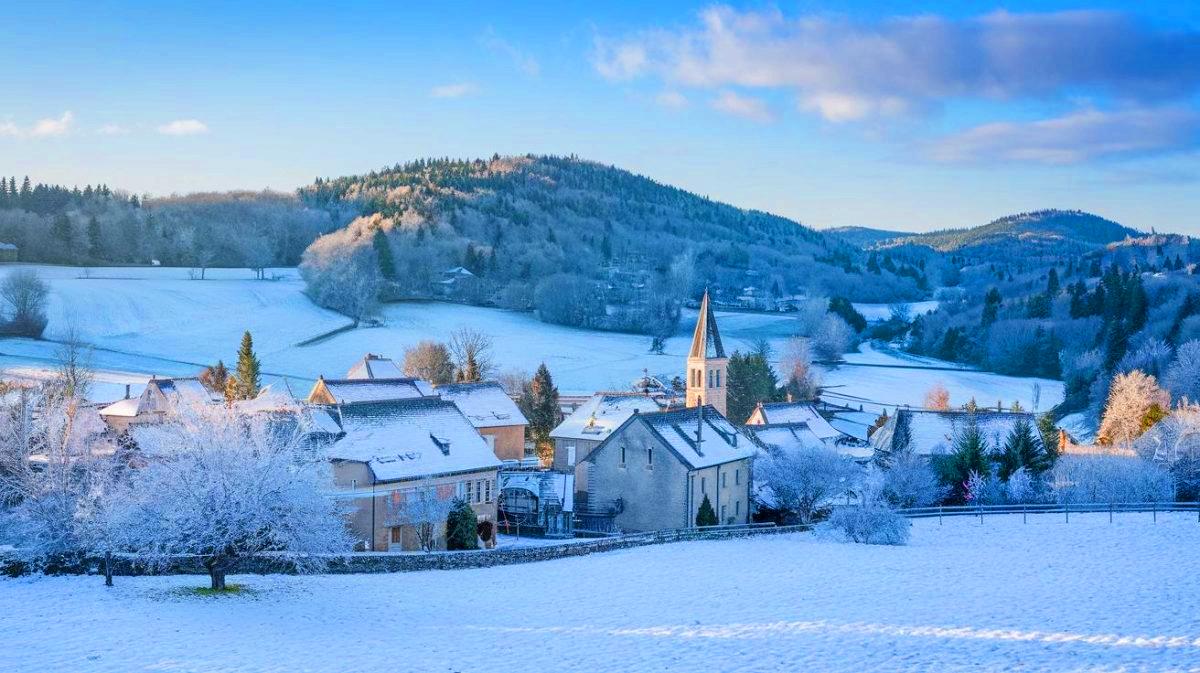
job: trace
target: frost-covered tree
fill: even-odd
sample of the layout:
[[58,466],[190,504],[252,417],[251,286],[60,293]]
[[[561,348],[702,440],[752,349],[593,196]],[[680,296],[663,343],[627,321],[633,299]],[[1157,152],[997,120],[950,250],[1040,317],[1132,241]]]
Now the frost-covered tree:
[[1164,385],[1177,401],[1185,398],[1191,400],[1200,400],[1200,340],[1190,340],[1180,345],[1176,353],[1175,358],[1166,370],[1163,380]]
[[862,475],[862,470],[852,461],[829,449],[813,447],[791,452],[780,452],[760,460],[756,466],[756,478],[771,490],[774,496],[776,508],[794,514],[800,523],[811,523],[817,511],[829,505],[835,499],[854,491]]
[[1134,448],[1142,458],[1167,467],[1175,478],[1178,499],[1192,501],[1200,497],[1200,404],[1190,402],[1185,399],[1169,415],[1134,442]]
[[1057,502],[1066,503],[1168,502],[1173,500],[1175,495],[1174,483],[1170,473],[1166,468],[1144,459],[1115,456],[1063,456],[1058,460],[1052,473],[1053,492]]
[[934,410],[947,411],[950,409],[950,396],[949,392],[941,382],[936,382],[925,392],[924,403],[925,408]]
[[846,541],[865,544],[905,545],[910,537],[911,522],[893,510],[884,494],[883,475],[872,473],[859,484],[859,502],[853,505],[836,507],[822,526],[823,530],[832,532]]
[[445,522],[455,504],[454,499],[439,497],[436,485],[429,480],[423,480],[417,487],[401,492],[395,493],[389,503],[389,525],[402,525],[411,527],[417,537],[418,543],[423,551],[430,552],[436,548],[439,527]]
[[841,359],[842,354],[852,350],[855,345],[855,331],[840,317],[833,314],[827,314],[812,338],[812,347],[815,354],[822,359],[831,360]]
[[793,400],[808,400],[815,399],[819,393],[820,379],[813,366],[811,352],[808,339],[793,336],[787,343],[782,364],[786,375],[785,394],[791,395]]
[[252,399],[258,395],[261,387],[260,363],[254,350],[253,339],[249,331],[245,331],[243,335],[238,353],[238,359],[234,375],[226,377],[226,385],[225,389],[227,401],[244,400]]
[[450,383],[454,380],[454,367],[449,350],[445,344],[428,340],[424,340],[405,351],[403,367],[405,375],[426,380],[435,385],[440,385]]
[[100,451],[99,439],[104,429],[99,416],[79,399],[39,390],[21,389],[0,405],[0,540],[16,547],[26,560],[36,565],[62,555],[84,551],[87,521],[82,510],[83,502],[109,481],[113,466],[111,452]]
[[881,495],[888,503],[897,508],[906,508],[925,507],[938,503],[946,496],[947,490],[939,481],[927,459],[911,451],[903,451],[893,456],[889,466],[880,475]]
[[1155,378],[1137,370],[1117,375],[1113,378],[1100,428],[1100,440],[1121,447],[1129,448],[1142,433],[1170,407],[1170,397],[1159,387]]
[[134,437],[145,458],[146,467],[131,471],[127,547],[151,565],[164,565],[179,555],[197,556],[209,572],[212,590],[224,590],[226,573],[233,571],[240,559],[268,552],[283,554],[300,571],[318,570],[326,565],[323,555],[345,552],[352,548],[341,503],[329,496],[332,480],[328,460],[313,455],[299,432],[285,431],[265,415],[246,414],[221,406],[181,407],[161,424],[136,427]]
[[47,324],[46,310],[49,293],[49,287],[34,270],[20,269],[7,274],[0,283],[0,302],[2,302],[4,327],[7,332],[17,335],[38,338],[42,336]]

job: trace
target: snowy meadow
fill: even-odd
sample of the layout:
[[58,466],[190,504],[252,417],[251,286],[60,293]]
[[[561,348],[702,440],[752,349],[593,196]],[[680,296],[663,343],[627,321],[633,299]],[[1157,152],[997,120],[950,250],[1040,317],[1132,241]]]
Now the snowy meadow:
[[[588,394],[597,390],[624,390],[645,371],[668,378],[681,374],[695,314],[686,312],[675,336],[667,340],[663,354],[650,353],[650,337],[572,328],[540,322],[532,314],[438,302],[389,304],[384,307],[381,326],[340,331],[350,320],[309,302],[295,269],[268,269],[268,281],[255,280],[246,269],[209,269],[204,280],[194,280],[189,268],[81,268],[38,266],[34,268],[51,286],[48,339],[64,339],[73,332],[97,349],[91,354],[99,385],[92,397],[106,401],[121,396],[127,383],[138,385],[150,376],[193,376],[200,366],[233,359],[243,330],[251,331],[268,380],[280,385],[285,376],[296,394],[303,395],[318,375],[339,376],[367,351],[400,359],[405,349],[424,339],[445,340],[453,330],[468,326],[493,338],[497,369],[531,372],[545,361],[563,394]],[[970,371],[948,363],[875,350],[868,346],[845,356],[846,365],[824,368],[821,379],[844,403],[877,412],[885,405],[921,405],[925,391],[940,381],[959,405],[974,396],[981,405],[1018,401],[1025,407],[1046,409],[1062,399],[1061,382]],[[767,339],[781,358],[797,328],[793,315],[722,312],[717,315],[728,350],[749,348],[756,339]],[[11,375],[34,376],[55,364],[56,344],[11,338],[0,340],[0,365]],[[864,312],[883,315],[884,306],[861,306]],[[914,310],[928,310],[927,303],[914,305]]]
[[39,577],[0,581],[0,670],[13,673],[55,670],[102,672],[161,670],[201,673],[220,671],[475,671],[507,668],[612,671],[644,670],[1001,671],[1194,671],[1200,659],[1200,578],[1193,567],[1200,531],[1195,515],[1119,514],[1114,524],[1102,515],[1073,515],[1068,525],[1059,515],[1009,516],[916,521],[909,547],[847,545],[804,534],[671,544],[518,566],[391,575],[233,577],[248,590],[237,596],[201,597],[186,590],[204,584],[204,577],[119,577],[109,590],[99,577]]

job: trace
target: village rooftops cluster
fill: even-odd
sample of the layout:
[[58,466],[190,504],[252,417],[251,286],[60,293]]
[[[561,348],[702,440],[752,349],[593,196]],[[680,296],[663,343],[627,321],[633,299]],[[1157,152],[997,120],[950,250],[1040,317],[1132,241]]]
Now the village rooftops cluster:
[[[953,447],[953,439],[957,432],[968,423],[975,423],[988,445],[994,450],[1000,449],[1016,423],[1023,420],[1036,428],[1036,420],[1033,414],[1021,412],[973,411],[953,411],[898,409],[894,415],[870,437],[871,447],[886,454],[910,449],[920,455],[942,455],[950,453]],[[1040,433],[1033,432],[1034,441],[1041,445]]]

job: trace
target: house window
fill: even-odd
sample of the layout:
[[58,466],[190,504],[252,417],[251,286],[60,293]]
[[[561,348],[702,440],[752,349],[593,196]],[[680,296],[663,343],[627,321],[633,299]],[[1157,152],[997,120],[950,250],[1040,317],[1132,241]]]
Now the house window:
[[652,449],[647,448],[647,466],[652,468],[653,460],[653,453]]
[[472,488],[473,482],[468,480],[466,483],[466,496],[465,500],[470,503],[472,499],[472,493],[473,489]]
[[624,466],[626,462],[626,449],[623,445],[621,448],[620,463],[621,466]]
[[390,530],[391,543],[398,544],[402,542],[402,527],[392,527]]
[[721,474],[721,487],[723,488],[727,487],[727,472]]
[[740,500],[736,501],[735,502],[735,516],[740,516]]
[[485,487],[485,502],[490,503],[492,502],[492,481],[487,479],[484,483]]
[[351,490],[356,490],[357,488],[357,479],[352,479],[351,482]]
[[476,482],[475,498],[475,502],[478,503],[482,501],[482,493],[483,481],[481,480]]
[[714,387],[713,384],[713,370],[708,370],[708,387],[710,388]]
[[720,370],[717,370],[715,374],[716,378],[716,387],[719,388],[721,387],[721,374]]
[[735,485],[740,485],[740,470],[735,470]]
[[724,521],[726,516],[726,505],[722,504],[720,508],[721,514],[721,520]]
[[705,494],[706,490],[706,478],[702,476],[701,483],[701,489],[702,495]]

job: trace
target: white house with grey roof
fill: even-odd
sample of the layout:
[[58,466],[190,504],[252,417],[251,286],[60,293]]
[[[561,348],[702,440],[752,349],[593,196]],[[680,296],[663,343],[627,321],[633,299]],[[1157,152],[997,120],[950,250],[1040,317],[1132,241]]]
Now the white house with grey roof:
[[709,405],[670,411],[632,414],[580,462],[588,481],[586,511],[593,514],[608,514],[617,530],[640,531],[693,527],[701,502],[708,497],[720,524],[740,524],[749,522],[750,506],[751,459],[756,451],[756,444]]
[[[439,500],[447,503],[457,497],[468,500],[480,521],[496,522],[497,478],[501,462],[455,403],[435,397],[423,396],[402,400],[346,403],[335,407],[342,435],[326,451],[333,464],[337,495],[355,503],[350,527],[369,550],[413,550],[419,548],[415,525],[406,506],[418,493],[434,492]],[[444,545],[444,520],[436,523],[436,538]]]
[[634,413],[649,413],[663,410],[664,398],[638,393],[604,392],[592,396],[565,418],[550,434],[555,447],[552,469],[561,472],[574,472],[577,498],[586,502],[587,474],[581,462],[614,431],[627,421]]

